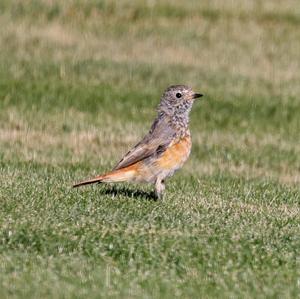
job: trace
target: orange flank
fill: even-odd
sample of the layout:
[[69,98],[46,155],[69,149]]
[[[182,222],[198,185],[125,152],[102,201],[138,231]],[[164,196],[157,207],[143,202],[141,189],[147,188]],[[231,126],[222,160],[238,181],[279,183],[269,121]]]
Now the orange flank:
[[176,143],[170,146],[156,162],[159,166],[161,168],[165,170],[171,170],[175,168],[175,169],[182,166],[189,156],[192,144],[190,135],[187,135],[187,136],[181,139]]

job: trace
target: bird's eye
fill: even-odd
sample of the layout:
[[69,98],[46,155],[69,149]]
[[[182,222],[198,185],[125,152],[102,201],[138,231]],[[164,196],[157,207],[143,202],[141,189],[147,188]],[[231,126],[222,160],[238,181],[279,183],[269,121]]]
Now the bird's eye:
[[182,94],[180,93],[176,93],[176,97],[179,98],[181,98]]

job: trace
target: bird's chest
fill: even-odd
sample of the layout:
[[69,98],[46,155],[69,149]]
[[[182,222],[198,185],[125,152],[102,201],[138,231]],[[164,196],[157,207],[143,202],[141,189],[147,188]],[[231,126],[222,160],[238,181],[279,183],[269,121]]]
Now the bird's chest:
[[161,156],[157,161],[157,165],[164,170],[173,172],[180,168],[185,162],[188,158],[190,154],[191,150],[191,146],[192,144],[190,134],[186,135],[186,136],[172,142],[170,146],[168,148]]

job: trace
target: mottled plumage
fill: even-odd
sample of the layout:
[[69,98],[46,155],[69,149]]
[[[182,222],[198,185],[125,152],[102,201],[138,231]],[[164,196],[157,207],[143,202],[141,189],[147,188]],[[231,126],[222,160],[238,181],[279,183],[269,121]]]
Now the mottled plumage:
[[189,128],[189,113],[195,99],[203,95],[194,93],[191,88],[184,85],[175,85],[167,88],[162,96],[158,109],[158,114],[150,129],[149,133],[124,156],[112,171],[89,180],[78,183],[73,187],[99,182],[106,182],[106,183],[127,181],[130,182],[143,182],[155,184],[156,195],[160,198],[164,190],[164,180],[168,177],[173,175],[175,171],[182,167],[182,166],[189,156],[192,145]]

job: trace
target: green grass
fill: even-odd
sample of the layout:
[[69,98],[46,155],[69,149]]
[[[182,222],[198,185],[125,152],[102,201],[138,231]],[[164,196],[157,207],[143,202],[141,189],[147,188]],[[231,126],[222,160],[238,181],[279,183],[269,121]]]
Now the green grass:
[[[300,72],[300,6],[298,1],[190,1],[185,4],[180,1],[49,1],[20,0],[0,3],[0,238],[0,298],[298,298],[300,291],[300,144]],[[113,186],[99,185],[73,190],[72,182],[109,170],[132,145],[147,132],[155,115],[155,110],[162,92],[169,84],[187,84],[207,96],[194,106],[191,116],[193,146],[191,156],[184,168],[168,181],[166,197],[161,203],[151,199],[152,186],[122,184]]]

